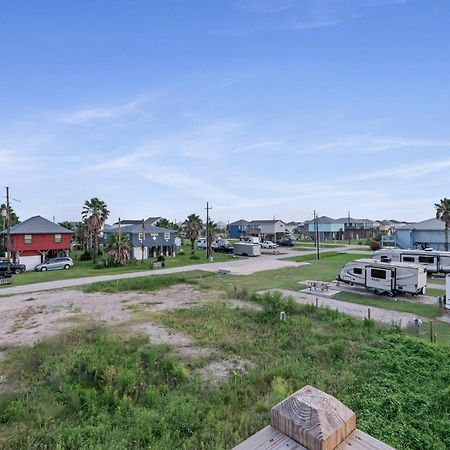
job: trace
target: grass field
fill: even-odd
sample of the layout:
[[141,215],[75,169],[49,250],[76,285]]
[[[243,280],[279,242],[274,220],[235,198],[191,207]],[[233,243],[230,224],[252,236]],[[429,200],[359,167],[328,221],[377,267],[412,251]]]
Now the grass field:
[[[158,320],[171,328],[190,334],[197,345],[211,348],[216,354],[212,359],[249,361],[247,374],[236,370],[222,386],[206,383],[199,377],[199,370],[209,359],[187,362],[169,353],[167,347],[149,346],[147,339],[123,337],[107,330],[89,328],[63,335],[30,348],[12,350],[4,365],[15,390],[0,398],[0,449],[139,449],[223,450],[231,448],[267,424],[271,407],[302,386],[311,384],[335,396],[356,412],[359,428],[395,447],[404,450],[444,450],[450,448],[449,420],[450,404],[450,348],[399,335],[397,329],[378,326],[370,321],[358,321],[330,310],[298,305],[275,296],[264,296],[254,300],[264,307],[262,311],[228,308],[224,302],[211,303],[201,307],[160,314]],[[280,309],[286,311],[288,320],[281,323],[278,318]]]
[[[61,270],[42,272],[26,272],[22,274],[14,275],[13,284],[15,286],[51,281],[108,275],[149,270],[154,260],[147,260],[143,263],[136,261],[125,266],[102,268],[95,268],[93,261],[80,261],[75,258],[73,267],[68,270]],[[210,262],[206,257],[206,251],[200,249],[196,250],[196,254],[200,259],[190,259],[190,249],[188,245],[184,245],[185,254],[178,254],[175,258],[167,257],[165,263],[165,268],[169,268],[183,266],[199,264]],[[214,262],[228,261],[233,257],[223,253],[214,253]],[[0,295],[1,289],[8,286],[0,286]]]

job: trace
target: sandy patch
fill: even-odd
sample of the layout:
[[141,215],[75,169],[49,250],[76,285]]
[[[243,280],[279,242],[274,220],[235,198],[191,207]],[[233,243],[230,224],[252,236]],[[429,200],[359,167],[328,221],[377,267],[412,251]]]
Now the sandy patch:
[[238,299],[231,299],[228,301],[228,305],[232,308],[244,308],[251,309],[257,311],[262,311],[263,307],[260,305],[256,303],[251,302]]
[[[154,293],[130,292],[110,294],[98,293],[87,294],[77,290],[64,290],[35,293],[31,298],[29,294],[0,298],[0,315],[2,319],[0,327],[0,348],[7,348],[13,346],[31,345],[42,338],[54,335],[68,328],[73,328],[74,324],[91,320],[105,323],[113,326],[129,321],[138,315],[140,311],[149,311],[156,312],[181,308],[187,308],[206,300],[206,294],[196,291],[189,286],[183,285],[177,285]],[[162,336],[162,330],[158,332]]]
[[228,379],[233,373],[243,375],[250,369],[255,367],[254,364],[247,360],[239,359],[228,360],[230,359],[224,359],[219,361],[215,361],[208,364],[200,370],[200,376],[203,381],[212,383],[214,385],[219,385]]

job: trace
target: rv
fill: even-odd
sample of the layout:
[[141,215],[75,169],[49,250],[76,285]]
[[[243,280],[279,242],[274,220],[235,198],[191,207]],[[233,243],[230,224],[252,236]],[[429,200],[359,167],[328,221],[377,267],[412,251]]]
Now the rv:
[[376,261],[368,259],[360,259],[348,263],[342,268],[337,280],[352,285],[358,285],[363,286],[367,289],[372,290],[379,295],[385,294],[392,296],[400,293],[421,294],[425,294],[426,290],[427,276],[426,268],[422,265],[402,262],[388,262]]
[[254,243],[250,241],[245,241],[241,240],[241,241],[234,244],[233,247],[233,251],[234,255],[241,256],[260,256],[261,254],[261,247],[259,243]]
[[383,250],[374,251],[373,258],[377,260],[386,261],[405,262],[425,265],[429,273],[434,273],[439,272],[446,273],[450,273],[450,252],[426,250],[413,250],[391,249],[383,249]]

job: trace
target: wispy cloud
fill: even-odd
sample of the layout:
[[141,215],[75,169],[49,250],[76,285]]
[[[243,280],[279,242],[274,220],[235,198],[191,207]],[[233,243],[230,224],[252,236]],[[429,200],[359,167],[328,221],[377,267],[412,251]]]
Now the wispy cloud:
[[304,153],[338,152],[367,153],[373,153],[391,150],[420,148],[446,148],[450,149],[450,140],[424,139],[401,137],[379,137],[357,136],[350,136],[322,144],[309,146],[301,150]]
[[109,106],[92,107],[70,112],[64,115],[62,119],[65,122],[71,124],[82,124],[90,122],[116,118],[131,113],[136,113],[140,111],[139,107],[145,104],[149,99],[149,97],[144,95],[120,104]]
[[351,178],[355,180],[368,180],[382,178],[407,179],[437,173],[444,171],[448,174],[448,168],[450,168],[450,159],[445,159],[429,162],[418,162],[413,164],[387,169],[372,171],[360,174]]

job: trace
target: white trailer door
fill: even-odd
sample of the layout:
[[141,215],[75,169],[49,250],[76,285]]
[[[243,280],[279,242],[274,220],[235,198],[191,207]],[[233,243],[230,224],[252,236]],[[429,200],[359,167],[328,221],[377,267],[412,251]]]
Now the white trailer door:
[[390,291],[394,290],[395,284],[395,269],[389,268],[383,268],[370,266],[366,266],[366,287],[371,288],[377,289],[381,291]]

